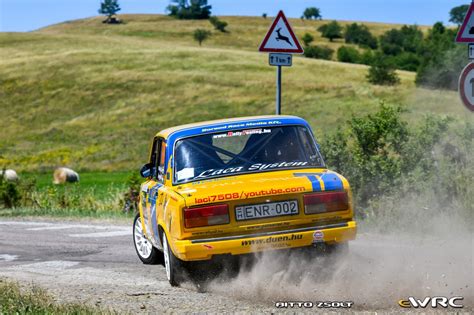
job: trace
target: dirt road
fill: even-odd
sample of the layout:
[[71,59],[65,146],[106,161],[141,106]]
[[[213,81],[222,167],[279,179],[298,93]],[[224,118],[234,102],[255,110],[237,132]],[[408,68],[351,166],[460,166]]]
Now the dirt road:
[[218,278],[210,285],[208,293],[199,293],[191,283],[179,288],[172,288],[167,282],[163,266],[148,266],[141,263],[136,256],[131,235],[131,226],[95,222],[6,220],[2,219],[0,223],[0,276],[37,284],[51,292],[60,301],[84,302],[134,313],[200,312],[218,312],[267,313],[284,311],[275,307],[275,301],[354,301],[353,310],[373,310],[400,311],[398,300],[414,296],[421,299],[427,296],[463,296],[464,311],[472,310],[473,300],[472,284],[473,280],[472,237],[460,242],[451,242],[445,239],[415,240],[409,238],[393,240],[393,236],[362,234],[351,245],[350,255],[343,257],[318,257],[310,261],[294,256],[269,254],[262,257],[252,270],[241,272],[235,279]]

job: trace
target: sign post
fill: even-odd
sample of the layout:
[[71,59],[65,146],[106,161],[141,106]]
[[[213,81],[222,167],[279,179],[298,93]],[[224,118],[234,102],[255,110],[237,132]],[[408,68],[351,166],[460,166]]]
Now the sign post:
[[[474,63],[470,62],[463,70],[460,76],[459,81],[459,91],[460,97],[465,107],[474,112]],[[468,43],[468,58],[473,61],[474,57],[474,0],[470,6],[462,25],[460,28],[456,38],[456,43]]]
[[292,67],[292,54],[302,54],[304,51],[293,31],[287,19],[282,11],[280,11],[271,26],[259,48],[259,52],[269,52],[269,65],[277,67],[276,92],[276,114],[281,115],[281,94],[282,90],[281,86],[282,78],[282,66]]
[[278,65],[277,68],[277,75],[276,90],[277,88],[276,95],[276,115],[281,115],[281,76],[282,72],[281,65]]

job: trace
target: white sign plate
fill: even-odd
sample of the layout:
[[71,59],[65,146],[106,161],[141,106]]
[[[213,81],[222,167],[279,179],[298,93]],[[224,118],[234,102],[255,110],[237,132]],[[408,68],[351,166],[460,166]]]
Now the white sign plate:
[[290,54],[284,54],[274,53],[270,53],[269,56],[269,64],[272,66],[284,66],[291,67],[292,65],[292,55]]

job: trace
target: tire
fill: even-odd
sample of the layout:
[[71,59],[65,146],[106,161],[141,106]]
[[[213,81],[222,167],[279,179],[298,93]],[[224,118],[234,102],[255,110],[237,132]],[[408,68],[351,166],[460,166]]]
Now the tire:
[[167,238],[166,233],[163,232],[163,244],[164,262],[166,273],[167,278],[172,287],[180,286],[183,281],[184,275],[183,263],[176,257],[174,255],[171,249],[168,244],[169,244]]
[[145,264],[151,265],[160,264],[164,264],[164,255],[148,241],[143,232],[143,229],[140,217],[140,213],[135,216],[133,227],[133,234],[134,246],[137,254],[140,260]]

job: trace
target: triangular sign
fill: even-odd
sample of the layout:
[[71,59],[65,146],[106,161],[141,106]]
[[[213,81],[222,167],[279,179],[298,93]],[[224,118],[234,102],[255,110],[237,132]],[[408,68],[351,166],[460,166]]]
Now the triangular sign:
[[287,53],[302,54],[304,51],[293,31],[287,19],[282,11],[280,11],[274,21],[259,48],[260,52]]
[[461,43],[474,43],[474,13],[473,15],[474,7],[474,1],[470,6],[463,23],[458,33],[456,38],[456,42]]

